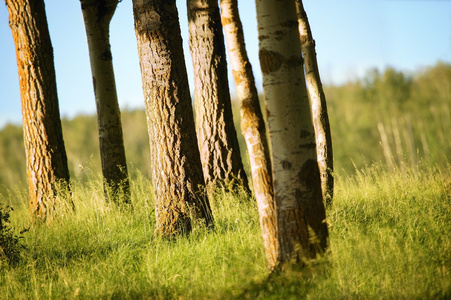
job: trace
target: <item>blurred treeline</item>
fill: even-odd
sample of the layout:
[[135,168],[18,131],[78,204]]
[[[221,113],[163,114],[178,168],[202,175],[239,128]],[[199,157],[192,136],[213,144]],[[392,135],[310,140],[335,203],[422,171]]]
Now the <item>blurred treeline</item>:
[[[418,163],[443,165],[448,163],[451,155],[451,64],[437,62],[435,66],[423,69],[413,74],[407,74],[388,67],[382,72],[375,70],[369,71],[364,78],[336,86],[325,86],[333,141],[335,171],[340,174],[350,173],[376,162],[383,162],[391,168],[416,168]],[[62,119],[63,131],[71,176],[83,182],[92,177],[92,172],[101,177],[100,160],[96,119],[94,115],[81,115],[71,119]],[[0,194],[19,186],[25,187],[26,177],[25,156],[21,126],[7,125],[0,132]],[[138,172],[150,177],[149,146],[144,110],[123,110],[122,117],[126,155],[132,177]],[[239,104],[234,101],[235,123],[239,133]],[[245,150],[244,139],[240,136],[241,151]],[[243,160],[247,165],[247,157],[243,155]]]
[[381,161],[393,168],[404,168],[411,167],[414,171],[419,163],[441,165],[447,164],[451,157],[451,64],[438,62],[435,66],[429,67],[412,74],[403,73],[389,67],[382,72],[375,70],[369,71],[364,78],[339,86],[329,86],[325,87],[332,133],[335,167],[336,173],[351,172],[373,163]]

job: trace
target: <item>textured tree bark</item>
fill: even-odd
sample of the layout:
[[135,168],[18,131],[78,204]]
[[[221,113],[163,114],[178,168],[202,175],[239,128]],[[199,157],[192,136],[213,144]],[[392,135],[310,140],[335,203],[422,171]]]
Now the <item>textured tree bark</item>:
[[190,37],[190,49],[193,63],[194,75],[194,101],[196,121],[196,129],[206,185],[215,185],[219,182],[229,182],[235,179],[239,179],[246,189],[248,186],[247,178],[243,168],[236,132],[234,128],[227,74],[227,68],[223,34],[221,28],[220,15],[217,0],[187,0]]
[[182,46],[182,41],[175,0],[133,0],[133,7],[135,22],[135,26],[142,78],[151,151],[152,175],[155,193],[157,226],[156,231],[165,236],[170,236],[174,234],[191,231],[191,217],[204,219],[207,226],[212,225],[212,217],[208,199],[201,194],[200,187],[204,185],[204,180],[195,130],[194,119]]
[[278,227],[277,233],[279,246],[277,262],[280,267],[289,262],[295,261],[301,263],[306,259],[314,258],[317,254],[325,250],[327,243],[328,232],[325,220],[325,211],[322,199],[320,177],[316,155],[315,137],[308,97],[303,72],[303,61],[302,57],[295,3],[291,0],[270,1],[266,0],[256,0],[259,37],[259,56],[263,79],[263,85],[267,110],[270,143],[272,148],[272,165],[274,189]]
[[57,93],[52,47],[46,18],[44,2],[40,0],[5,0],[9,13],[9,23],[15,44],[21,97],[25,148],[27,161],[27,180],[29,188],[30,208],[33,215],[44,218],[58,195],[60,184],[65,185],[69,184],[69,174],[60,118]]
[[117,95],[114,74],[109,38],[109,25],[118,3],[118,0],[80,0],[86,31],[89,50],[97,112],[97,116],[99,132],[99,139],[101,162],[104,181],[104,187],[106,198],[118,202],[130,203],[130,191],[124,146],[120,112]]
[[305,69],[307,88],[312,108],[313,121],[316,137],[317,156],[320,172],[323,198],[328,205],[332,204],[334,186],[333,167],[333,154],[331,134],[325,94],[323,90],[318,67],[315,48],[315,44],[306,13],[303,6],[302,0],[296,0],[299,24],[299,29],[301,41],[301,48],[305,64]]
[[240,112],[241,114],[241,129],[246,142],[252,174],[253,183],[253,187],[259,211],[261,227],[268,266],[275,266],[277,259],[277,253],[278,243],[277,238],[276,217],[271,172],[271,164],[264,120],[260,106],[256,87],[251,65],[246,52],[243,30],[238,10],[237,0],[221,0],[221,19],[222,23],[237,92],[237,96],[241,104]]

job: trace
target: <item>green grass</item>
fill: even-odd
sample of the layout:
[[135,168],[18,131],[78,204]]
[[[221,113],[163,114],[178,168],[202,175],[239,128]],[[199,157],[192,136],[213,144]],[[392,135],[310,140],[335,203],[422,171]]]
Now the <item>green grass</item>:
[[0,269],[0,299],[69,299],[74,298],[143,299],[256,299],[450,299],[451,293],[451,166],[444,169],[424,169],[418,172],[401,171],[391,172],[376,166],[358,172],[350,177],[338,177],[334,204],[327,212],[330,234],[330,250],[326,255],[302,269],[288,268],[283,273],[269,275],[266,267],[256,205],[241,193],[232,194],[218,191],[212,203],[216,228],[210,232],[197,225],[192,235],[166,240],[154,236],[154,213],[151,183],[145,178],[137,175],[132,182],[134,211],[125,210],[104,202],[102,188],[98,178],[92,178],[89,185],[74,182],[73,195],[76,209],[74,213],[63,203],[58,204],[47,224],[29,223],[25,192],[20,190],[14,191],[0,199],[15,208],[11,215],[13,225],[18,231],[24,227],[30,227],[23,239],[27,249],[20,264]]

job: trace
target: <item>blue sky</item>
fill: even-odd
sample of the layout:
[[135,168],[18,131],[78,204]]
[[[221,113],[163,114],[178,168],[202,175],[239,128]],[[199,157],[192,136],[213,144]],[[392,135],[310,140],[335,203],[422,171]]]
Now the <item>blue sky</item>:
[[[317,45],[318,60],[323,83],[339,83],[362,76],[370,68],[383,68],[389,66],[409,72],[434,64],[439,60],[451,63],[451,1],[365,0],[303,0]],[[95,113],[95,103],[90,70],[87,44],[79,1],[75,0],[46,0],[47,19],[53,45],[61,116],[72,117],[79,113]],[[111,25],[111,40],[114,66],[120,105],[124,108],[143,107],[143,100],[140,75],[133,24],[131,0],[123,0],[119,5]],[[18,124],[21,122],[20,101],[16,61],[13,42],[8,23],[8,16],[6,7],[3,3],[0,7],[0,128],[10,122]],[[258,42],[254,0],[240,0],[239,6],[245,32],[247,48],[257,81],[258,90],[261,90],[261,74],[258,62]],[[188,47],[186,7],[185,0],[177,0],[187,60],[188,74],[192,70]],[[229,82],[233,90],[233,79]]]

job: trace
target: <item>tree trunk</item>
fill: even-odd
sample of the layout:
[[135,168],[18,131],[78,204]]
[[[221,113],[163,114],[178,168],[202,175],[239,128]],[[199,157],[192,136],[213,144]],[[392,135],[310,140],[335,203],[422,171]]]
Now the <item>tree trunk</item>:
[[67,185],[69,181],[69,174],[59,111],[52,47],[46,18],[44,2],[40,0],[5,0],[9,13],[9,22],[15,44],[21,96],[25,148],[27,161],[27,179],[30,195],[30,209],[33,215],[45,218],[47,212],[61,188],[60,184]]
[[118,0],[80,0],[87,35],[96,104],[99,133],[99,140],[102,169],[104,180],[104,187],[107,198],[117,202],[121,200],[126,203],[130,203],[130,190],[123,139],[120,111],[118,103],[110,45],[109,40],[109,25],[118,3]]
[[204,219],[207,225],[212,225],[212,218],[208,198],[203,198],[199,188],[204,185],[204,180],[195,130],[194,119],[182,46],[182,41],[175,0],[133,0],[133,5],[136,33],[142,78],[151,151],[152,175],[155,193],[157,226],[156,231],[166,236],[170,236],[176,233],[191,231],[191,216]]
[[197,135],[206,185],[215,185],[218,181],[229,182],[235,179],[239,179],[246,189],[248,186],[247,178],[243,168],[236,132],[234,128],[227,74],[227,68],[224,43],[217,0],[187,0],[190,37],[190,49],[193,63],[195,88],[194,99]]
[[299,29],[301,41],[301,48],[305,64],[306,81],[312,108],[313,122],[315,130],[316,138],[317,156],[321,178],[321,182],[323,198],[328,205],[332,204],[334,186],[333,167],[333,155],[331,134],[325,94],[323,90],[318,67],[315,48],[315,42],[313,38],[307,16],[301,0],[296,0],[299,24]]
[[241,104],[240,112],[241,114],[241,129],[246,142],[252,174],[253,183],[253,187],[259,211],[261,226],[268,266],[273,266],[276,264],[277,256],[276,216],[271,173],[271,164],[264,120],[260,106],[251,65],[248,58],[246,50],[242,26],[238,11],[237,0],[221,0],[221,19],[223,27],[233,74],[237,92],[238,99]]
[[277,263],[281,265],[287,262],[295,261],[300,263],[305,259],[313,258],[320,252],[325,250],[327,243],[328,232],[325,220],[325,212],[322,198],[320,177],[316,155],[315,137],[308,97],[303,72],[303,64],[296,12],[294,1],[290,0],[271,1],[267,0],[256,0],[259,37],[259,56],[263,79],[263,85],[267,110],[270,143],[272,148],[272,165],[277,221],[277,233],[279,246]]

